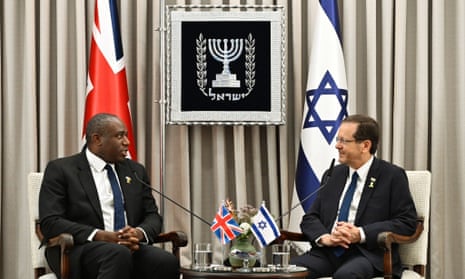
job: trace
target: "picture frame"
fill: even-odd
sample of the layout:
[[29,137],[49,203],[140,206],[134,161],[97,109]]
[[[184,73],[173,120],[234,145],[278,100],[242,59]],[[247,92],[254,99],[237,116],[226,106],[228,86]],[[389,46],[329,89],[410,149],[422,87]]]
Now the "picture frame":
[[238,9],[230,9],[226,7],[205,6],[196,8],[185,6],[167,6],[166,11],[167,27],[166,124],[193,125],[280,125],[285,124],[286,95],[285,20],[283,6],[269,6],[258,9],[244,6]]

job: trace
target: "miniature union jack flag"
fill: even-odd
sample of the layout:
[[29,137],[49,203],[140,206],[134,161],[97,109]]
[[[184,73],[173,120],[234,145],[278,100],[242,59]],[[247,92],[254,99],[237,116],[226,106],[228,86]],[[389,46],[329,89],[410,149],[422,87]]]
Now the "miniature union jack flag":
[[233,218],[233,216],[223,204],[219,208],[219,209],[215,217],[211,226],[211,229],[215,234],[221,242],[222,244],[226,244],[232,240],[237,236],[242,233],[242,229],[240,228],[238,224]]

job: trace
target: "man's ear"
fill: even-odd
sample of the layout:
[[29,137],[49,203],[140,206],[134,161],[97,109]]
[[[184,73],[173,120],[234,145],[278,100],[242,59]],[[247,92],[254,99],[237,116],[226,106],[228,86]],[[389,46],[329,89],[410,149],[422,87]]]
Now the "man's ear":
[[369,139],[365,140],[362,142],[363,146],[363,149],[367,151],[367,152],[371,152],[370,151],[372,144],[371,140],[367,140]]
[[102,145],[103,137],[100,135],[96,133],[95,133],[91,135],[92,142],[96,145],[98,146]]

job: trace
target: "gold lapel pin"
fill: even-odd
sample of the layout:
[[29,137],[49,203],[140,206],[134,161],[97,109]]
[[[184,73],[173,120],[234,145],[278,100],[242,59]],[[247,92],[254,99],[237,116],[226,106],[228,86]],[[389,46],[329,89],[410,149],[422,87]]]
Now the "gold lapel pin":
[[370,179],[370,184],[367,186],[370,188],[374,188],[376,180],[376,178],[372,177]]

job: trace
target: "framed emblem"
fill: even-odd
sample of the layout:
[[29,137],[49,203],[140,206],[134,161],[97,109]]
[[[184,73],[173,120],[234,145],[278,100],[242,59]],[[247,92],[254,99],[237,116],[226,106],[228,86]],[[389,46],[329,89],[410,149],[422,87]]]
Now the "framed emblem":
[[276,6],[254,10],[249,9],[229,11],[222,9],[205,8],[201,9],[188,9],[177,6],[167,6],[167,77],[166,97],[167,103],[166,124],[235,125],[279,125],[285,123],[286,80],[285,39],[285,24],[283,7]]

